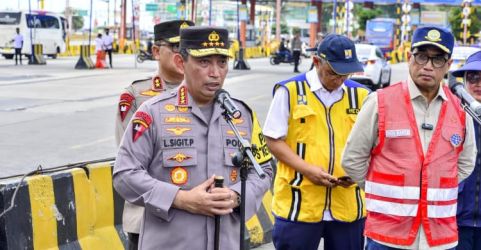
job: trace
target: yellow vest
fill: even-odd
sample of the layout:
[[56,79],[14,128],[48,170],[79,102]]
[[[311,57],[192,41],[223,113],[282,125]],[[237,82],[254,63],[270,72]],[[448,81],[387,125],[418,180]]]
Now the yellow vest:
[[[293,81],[275,86],[275,90],[282,85],[289,91],[290,116],[288,122],[288,132],[285,140],[289,147],[308,163],[320,167],[335,177],[345,176],[346,174],[341,166],[341,155],[352,127],[356,119],[361,105],[370,92],[349,80],[346,81],[343,87],[344,93],[342,99],[327,109],[310,89],[306,80],[301,78],[297,81]],[[364,203],[364,193],[356,184],[346,188],[339,186],[332,188],[316,185],[289,166],[279,161],[277,167],[277,172],[274,184],[274,193],[272,210],[275,215],[292,221],[311,222],[321,222],[325,210],[330,210],[333,218],[338,221],[351,222],[365,217],[366,213]]]

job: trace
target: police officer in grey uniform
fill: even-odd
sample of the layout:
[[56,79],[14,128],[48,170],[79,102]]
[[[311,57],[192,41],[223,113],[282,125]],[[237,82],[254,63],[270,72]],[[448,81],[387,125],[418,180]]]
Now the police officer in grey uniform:
[[[139,241],[139,249],[180,249],[212,249],[214,245],[214,215],[220,215],[220,249],[239,249],[239,219],[240,170],[232,164],[232,157],[240,145],[233,132],[224,119],[221,106],[214,101],[215,92],[222,87],[228,70],[229,45],[227,29],[208,27],[190,27],[181,30],[180,55],[174,56],[174,63],[184,70],[185,80],[177,90],[165,92],[146,101],[135,114],[128,126],[120,147],[114,169],[113,178],[114,187],[120,195],[130,202],[145,207],[145,211]],[[242,117],[234,120],[242,136],[257,146],[254,155],[267,174],[267,178],[261,179],[252,168],[249,169],[246,192],[246,220],[254,215],[261,205],[263,196],[270,186],[272,168],[269,163],[271,156],[255,115],[248,106],[239,100],[234,100],[242,113]],[[220,188],[214,187],[214,175],[225,177],[224,187]]]
[[[179,33],[180,29],[195,25],[193,22],[184,20],[175,20],[161,23],[154,26],[155,43],[152,50],[154,56],[158,62],[158,75],[150,78],[135,81],[121,94],[116,117],[116,141],[119,145],[127,126],[134,113],[143,102],[160,93],[166,91],[176,88],[183,81],[183,70],[173,64],[173,56],[179,52],[179,44],[180,38]],[[138,238],[140,231],[140,226],[143,214],[143,207],[137,206],[127,202],[126,201],[123,214],[123,230],[128,234],[129,242],[129,249],[137,249]]]

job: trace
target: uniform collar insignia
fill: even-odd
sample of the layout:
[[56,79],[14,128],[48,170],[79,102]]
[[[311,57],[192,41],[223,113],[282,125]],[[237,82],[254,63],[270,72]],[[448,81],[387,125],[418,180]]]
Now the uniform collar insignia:
[[184,84],[183,86],[179,87],[178,92],[178,99],[177,106],[183,107],[187,107],[189,106],[188,93],[187,88]]
[[152,90],[155,91],[162,91],[164,88],[164,82],[159,76],[155,76],[152,80]]

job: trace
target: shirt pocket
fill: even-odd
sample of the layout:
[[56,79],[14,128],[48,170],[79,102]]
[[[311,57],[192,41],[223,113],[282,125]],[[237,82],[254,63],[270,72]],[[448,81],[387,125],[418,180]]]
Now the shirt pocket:
[[306,105],[298,105],[293,108],[292,114],[292,119],[295,124],[295,131],[294,129],[295,137],[300,142],[308,143],[312,140],[314,140],[313,136],[315,132],[316,118],[317,116],[315,111],[310,107]]
[[449,126],[444,125],[441,132],[443,139],[449,143],[452,147],[451,148],[459,149],[462,144],[463,144],[465,135],[463,129],[461,128]]
[[185,189],[189,189],[192,188],[192,184],[194,183],[192,179],[195,178],[195,174],[197,163],[197,152],[195,148],[179,148],[177,149],[169,149],[163,151],[162,160],[163,171],[162,178],[165,181],[181,187]]

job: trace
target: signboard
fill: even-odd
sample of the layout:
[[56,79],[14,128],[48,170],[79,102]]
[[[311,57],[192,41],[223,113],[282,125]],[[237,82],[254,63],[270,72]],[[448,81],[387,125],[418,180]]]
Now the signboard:
[[448,26],[447,25],[447,12],[437,11],[423,11],[421,12],[421,16],[420,23],[421,23],[425,25],[434,25],[444,27]]
[[79,16],[88,16],[88,10],[84,10],[78,9],[77,11],[76,9],[76,14]]
[[307,22],[310,23],[317,23],[318,21],[318,16],[317,7],[315,6],[310,6],[308,10],[308,17]]
[[171,4],[167,5],[167,9],[166,7],[167,12],[175,14],[177,13],[177,6],[173,4]]
[[145,6],[145,10],[148,11],[156,12],[158,9],[158,4],[154,3],[147,3]]
[[246,5],[240,5],[239,8],[239,20],[242,21],[247,21],[249,20],[248,16],[247,7]]

